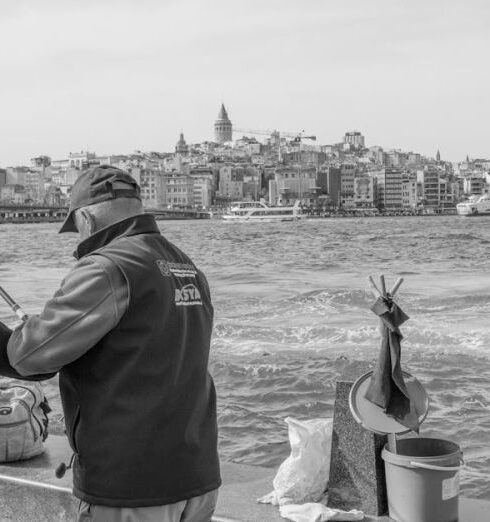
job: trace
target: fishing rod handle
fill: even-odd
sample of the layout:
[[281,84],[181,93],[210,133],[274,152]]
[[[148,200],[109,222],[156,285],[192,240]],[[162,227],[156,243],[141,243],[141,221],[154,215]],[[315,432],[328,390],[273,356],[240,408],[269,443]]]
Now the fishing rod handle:
[[16,315],[18,316],[21,321],[25,322],[28,318],[28,316],[7,292],[0,286],[0,295],[6,302],[11,308]]
[[13,309],[14,313],[18,316],[20,320],[24,322],[27,321],[28,317],[28,315],[21,309],[19,305],[16,305],[15,309],[13,306]]

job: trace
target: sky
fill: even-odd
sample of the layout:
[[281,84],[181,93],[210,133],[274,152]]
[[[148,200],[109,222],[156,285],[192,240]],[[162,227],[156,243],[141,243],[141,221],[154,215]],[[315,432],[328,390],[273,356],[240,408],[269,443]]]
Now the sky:
[[20,0],[0,3],[0,167],[28,164],[30,158],[44,153],[59,160],[71,152],[89,150],[100,154],[129,153],[135,150],[172,152],[181,131],[189,143],[213,139],[213,124],[223,101],[236,128],[315,134],[321,144],[340,142],[346,130],[360,130],[365,136],[367,146],[380,145],[434,156],[438,148],[443,159],[456,162],[467,157],[489,157],[490,85],[490,2],[484,0],[263,0]]

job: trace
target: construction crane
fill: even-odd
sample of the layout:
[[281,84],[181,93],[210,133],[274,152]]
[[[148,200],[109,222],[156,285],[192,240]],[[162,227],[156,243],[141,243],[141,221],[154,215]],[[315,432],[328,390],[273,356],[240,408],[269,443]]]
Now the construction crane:
[[295,133],[287,132],[283,132],[276,130],[256,130],[236,128],[235,127],[234,131],[241,132],[248,134],[265,135],[272,137],[277,135],[277,149],[278,161],[281,162],[282,160],[282,155],[281,136],[292,138],[292,142],[301,145],[302,139],[308,139],[316,141],[317,137],[312,135],[308,136],[304,135],[304,130]]
[[242,132],[247,134],[264,135],[272,136],[272,135],[276,134],[280,137],[282,136],[286,137],[293,138],[293,141],[297,142],[301,142],[302,139],[308,139],[316,141],[316,136],[304,136],[304,130],[295,133],[278,131],[276,130],[254,130],[248,129],[234,128],[233,131],[236,132]]

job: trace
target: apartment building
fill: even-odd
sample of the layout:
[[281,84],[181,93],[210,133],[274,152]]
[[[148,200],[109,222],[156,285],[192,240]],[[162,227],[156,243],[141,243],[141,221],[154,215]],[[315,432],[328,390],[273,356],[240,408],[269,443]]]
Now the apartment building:
[[408,176],[402,180],[402,207],[415,209],[418,205],[420,201],[418,186],[417,180],[415,176],[408,177]]
[[159,174],[160,178],[160,183],[158,183],[158,196],[159,206],[170,208],[191,208],[195,207],[194,181],[192,176],[188,174],[175,172],[171,173],[163,173]]
[[428,165],[422,170],[417,171],[417,180],[421,187],[421,193],[422,201],[425,207],[430,207],[434,208],[439,207],[440,201],[440,170],[434,166]]
[[396,209],[402,207],[402,184],[403,176],[401,168],[391,167],[386,167],[378,171],[374,171],[372,175],[377,181],[377,193],[378,207],[384,209]]
[[288,205],[292,205],[298,200],[304,205],[309,206],[314,205],[317,199],[320,190],[317,186],[317,171],[316,167],[305,167],[298,165],[285,166],[275,168],[274,180],[272,188],[272,193],[276,194],[276,199],[270,201],[271,204]]
[[354,204],[355,208],[373,208],[377,206],[377,182],[376,178],[365,175],[354,178]]
[[214,188],[214,174],[211,169],[197,168],[195,169],[191,169],[190,176],[193,180],[194,206],[201,209],[209,209],[213,203],[215,191]]
[[15,184],[6,184],[0,188],[0,201],[5,204],[16,205],[22,205],[26,202],[27,196],[25,189],[23,185]]
[[485,190],[487,186],[486,180],[483,175],[474,174],[468,176],[464,178],[463,185],[463,189],[465,194],[470,195],[481,195]]
[[340,166],[340,171],[341,175],[340,178],[341,185],[340,190],[340,203],[341,207],[348,209],[349,208],[355,208],[355,196],[354,183],[357,170],[357,165],[353,163],[345,163]]

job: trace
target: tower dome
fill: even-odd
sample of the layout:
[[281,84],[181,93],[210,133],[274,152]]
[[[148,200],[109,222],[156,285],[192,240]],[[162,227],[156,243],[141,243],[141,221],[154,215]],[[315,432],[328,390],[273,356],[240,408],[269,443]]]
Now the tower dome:
[[180,136],[179,140],[176,145],[175,150],[176,153],[184,154],[188,153],[189,148],[185,141],[183,133],[180,133]]
[[232,140],[232,124],[229,118],[226,110],[224,104],[222,104],[217,118],[214,124],[215,137],[215,141],[221,144]]

